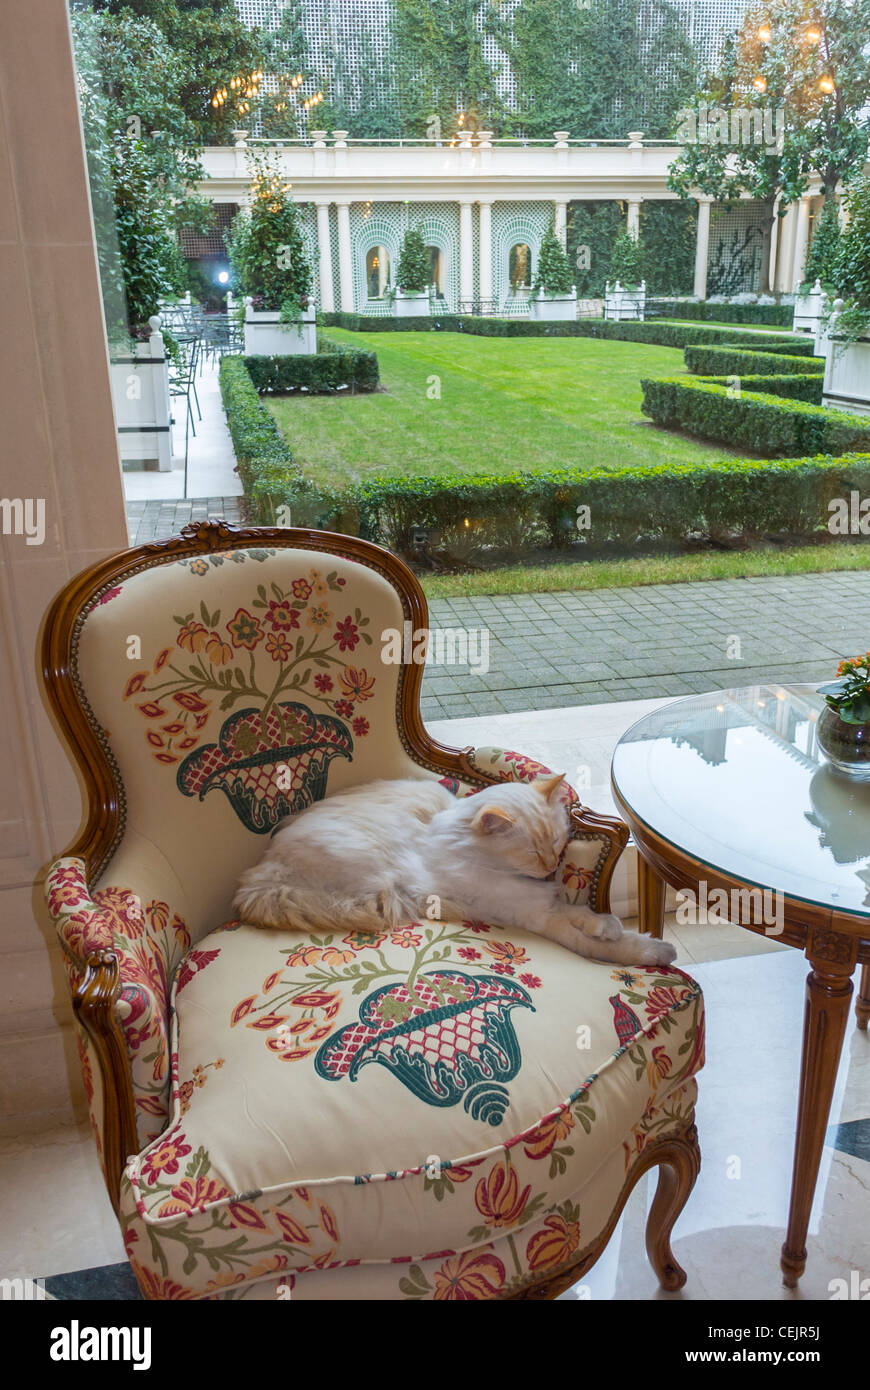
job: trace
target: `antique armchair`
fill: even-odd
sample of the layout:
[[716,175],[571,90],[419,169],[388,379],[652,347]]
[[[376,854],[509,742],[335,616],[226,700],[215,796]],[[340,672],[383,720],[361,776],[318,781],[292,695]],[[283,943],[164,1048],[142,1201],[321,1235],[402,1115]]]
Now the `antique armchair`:
[[[383,660],[383,633],[427,627],[425,599],[411,572],[391,554],[365,541],[317,531],[242,528],[212,521],[105,560],[71,581],[51,606],[42,661],[48,697],[89,792],[88,821],[78,841],[49,871],[46,896],[63,946],[78,1031],[83,1078],[103,1172],[141,1289],[147,1298],[536,1298],[557,1296],[597,1260],[636,1181],[653,1165],[661,1168],[646,1235],[649,1256],[664,1288],[677,1289],[686,1279],[670,1249],[670,1231],[692,1188],[700,1164],[692,1112],[703,1054],[703,1001],[697,984],[677,968],[618,968],[581,959],[530,932],[497,930],[482,922],[417,921],[381,937],[266,931],[228,920],[235,883],[283,816],[339,788],[380,777],[435,776],[463,796],[497,780],[542,776],[547,769],[517,754],[491,749],[452,750],[428,737],[418,712],[422,666]],[[559,870],[564,893],[607,911],[611,874],[628,836],[623,823],[583,808],[572,798],[573,833]]]

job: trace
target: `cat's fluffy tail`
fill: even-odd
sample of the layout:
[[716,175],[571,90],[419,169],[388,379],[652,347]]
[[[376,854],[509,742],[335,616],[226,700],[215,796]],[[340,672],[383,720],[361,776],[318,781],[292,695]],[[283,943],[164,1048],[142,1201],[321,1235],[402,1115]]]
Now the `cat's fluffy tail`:
[[398,926],[417,917],[418,907],[411,897],[389,887],[371,896],[338,896],[291,885],[277,876],[264,873],[265,865],[259,865],[243,875],[232,905],[241,921],[258,927],[309,930],[375,931]]

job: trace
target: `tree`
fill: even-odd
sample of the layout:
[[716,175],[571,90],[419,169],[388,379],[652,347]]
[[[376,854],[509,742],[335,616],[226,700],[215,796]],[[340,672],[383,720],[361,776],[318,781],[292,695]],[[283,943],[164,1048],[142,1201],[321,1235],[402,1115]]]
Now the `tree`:
[[[241,22],[233,0],[71,0],[71,8],[120,18],[130,16],[151,22],[159,28],[172,51],[185,67],[185,82],[177,94],[182,110],[196,128],[200,145],[228,143],[231,129],[252,114],[261,80],[265,58],[261,32]],[[226,99],[213,104],[216,95],[226,90]]]
[[827,288],[832,290],[837,288],[834,283],[841,250],[841,236],[838,210],[834,198],[827,198],[815,225],[804,274],[804,282],[811,287],[817,279]]
[[252,155],[251,208],[240,210],[232,224],[229,240],[230,261],[241,293],[254,299],[254,308],[280,311],[285,321],[296,321],[311,297],[312,277],[293,199],[277,167],[264,155]]
[[610,275],[611,280],[620,282],[623,288],[632,288],[640,282],[643,253],[639,241],[624,230],[617,237],[614,243],[611,256]]
[[536,292],[541,290],[550,295],[571,293],[574,283],[572,270],[565,252],[555,232],[554,222],[551,222],[543,238],[538,259],[538,267],[534,287]]
[[141,330],[148,317],[157,311],[159,299],[179,291],[184,271],[177,245],[177,228],[185,222],[205,226],[205,205],[192,192],[202,172],[195,149],[196,131],[181,104],[179,95],[187,78],[187,68],[153,20],[104,12],[93,14],[79,10],[72,15],[81,109],[107,329],[113,343]]
[[723,202],[734,202],[745,194],[763,203],[761,290],[768,291],[770,250],[774,221],[807,187],[811,174],[818,172],[828,193],[851,167],[862,166],[867,147],[867,103],[870,98],[870,64],[863,53],[870,16],[870,0],[780,0],[772,10],[752,9],[727,47],[718,74],[682,113],[676,134],[685,147],[668,174],[670,186],[684,198],[698,190]]
[[428,256],[422,235],[418,230],[409,228],[404,234],[396,276],[396,286],[406,292],[417,293],[425,290],[431,279],[430,266]]

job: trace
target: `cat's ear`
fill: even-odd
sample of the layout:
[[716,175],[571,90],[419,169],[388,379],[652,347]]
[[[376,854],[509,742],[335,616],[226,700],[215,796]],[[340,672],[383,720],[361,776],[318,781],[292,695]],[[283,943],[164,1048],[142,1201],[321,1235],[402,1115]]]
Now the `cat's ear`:
[[551,801],[564,780],[566,774],[562,773],[545,778],[539,778],[534,781],[532,785],[537,790],[549,801]]
[[485,834],[495,834],[503,832],[510,828],[514,823],[514,818],[508,811],[498,806],[489,805],[482,808],[473,821],[473,829]]

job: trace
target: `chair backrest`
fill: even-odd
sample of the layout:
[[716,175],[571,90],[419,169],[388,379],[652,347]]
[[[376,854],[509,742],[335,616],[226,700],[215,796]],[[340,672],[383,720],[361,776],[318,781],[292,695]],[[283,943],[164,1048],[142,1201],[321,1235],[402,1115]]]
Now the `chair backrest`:
[[80,846],[70,851],[86,859],[91,892],[111,882],[150,900],[164,898],[185,921],[193,942],[231,916],[230,899],[241,871],[259,859],[280,819],[332,791],[382,777],[436,775],[418,713],[421,667],[400,660],[406,634],[426,625],[425,600],[406,566],[378,547],[346,536],[274,528],[245,531],[215,522],[189,526],[182,536],[119,555],[79,577],[55,600],[46,635],[48,687],[89,786],[92,816]]

